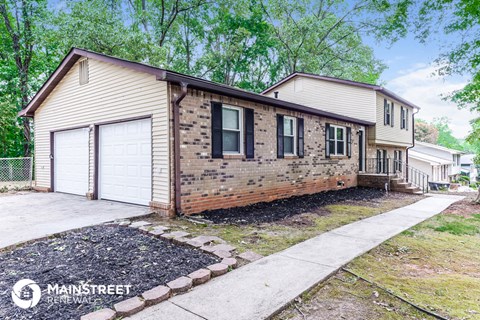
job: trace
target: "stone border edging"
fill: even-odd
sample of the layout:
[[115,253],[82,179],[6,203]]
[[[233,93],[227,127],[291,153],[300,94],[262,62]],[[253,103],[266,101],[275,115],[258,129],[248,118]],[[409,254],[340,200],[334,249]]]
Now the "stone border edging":
[[104,223],[104,225],[115,225],[134,228],[138,229],[145,234],[181,245],[186,245],[222,259],[222,261],[197,270],[185,276],[182,276],[169,282],[165,285],[160,285],[144,292],[140,296],[136,296],[117,303],[111,308],[106,308],[89,313],[85,315],[81,316],[81,320],[113,320],[119,317],[128,317],[143,310],[145,308],[162,302],[175,295],[185,293],[195,286],[208,282],[211,278],[220,276],[240,266],[239,259],[244,264],[260,259],[262,256],[251,251],[245,252],[232,258],[232,253],[236,248],[228,244],[222,239],[216,236],[199,236],[192,238],[188,238],[190,234],[184,231],[171,231],[169,227],[158,225],[154,225],[145,221],[137,221],[132,223],[128,220],[120,220],[122,221]]

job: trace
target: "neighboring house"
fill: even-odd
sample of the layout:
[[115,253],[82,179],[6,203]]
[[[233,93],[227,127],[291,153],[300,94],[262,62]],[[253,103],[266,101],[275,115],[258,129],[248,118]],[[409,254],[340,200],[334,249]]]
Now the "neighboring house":
[[462,155],[460,160],[461,166],[461,173],[468,176],[469,177],[471,182],[475,182],[477,181],[479,172],[478,171],[478,167],[474,162],[475,154],[464,154],[466,155]]
[[409,164],[429,175],[429,181],[434,182],[442,182],[449,183],[458,180],[461,171],[460,158],[464,152],[447,148],[440,146],[428,143],[416,141],[415,143],[415,147],[409,151]]
[[[42,191],[53,191],[84,195],[91,199],[106,199],[150,206],[153,210],[168,215],[176,213],[191,214],[206,210],[238,206],[297,195],[356,186],[359,170],[364,163],[366,132],[376,142],[383,142],[386,146],[403,151],[410,143],[407,138],[412,132],[412,105],[396,98],[395,114],[388,128],[375,129],[376,117],[366,118],[340,110],[322,110],[299,101],[295,103],[253,93],[170,71],[78,49],[73,49],[20,115],[33,118],[35,134],[35,189]],[[372,103],[383,97],[394,98],[393,94],[384,95],[384,91],[375,92],[371,97]],[[406,119],[400,121],[400,110],[408,110]],[[352,105],[358,100],[351,96]]]
[[[374,123],[375,125],[368,127],[364,133],[366,138],[363,153],[366,158],[366,166],[360,167],[361,171],[365,170],[371,171],[373,166],[376,170],[385,171],[387,168],[380,168],[387,158],[394,159],[405,163],[407,149],[413,145],[413,137],[414,113],[418,111],[418,107],[384,88],[379,86],[323,76],[296,72],[267,89],[262,94],[267,96],[301,104],[317,109],[333,112]],[[390,166],[396,166],[390,160]]]

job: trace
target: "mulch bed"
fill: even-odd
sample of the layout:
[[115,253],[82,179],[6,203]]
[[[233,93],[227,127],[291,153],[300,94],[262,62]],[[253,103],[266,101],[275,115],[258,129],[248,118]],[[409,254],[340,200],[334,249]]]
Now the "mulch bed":
[[351,188],[323,192],[310,195],[298,196],[267,202],[258,203],[242,207],[238,207],[226,209],[221,209],[202,212],[204,218],[217,224],[249,224],[268,223],[278,221],[300,214],[314,211],[324,206],[345,201],[361,201],[377,199],[385,196],[385,192],[379,189],[356,187]]
[[[182,246],[144,234],[139,230],[127,227],[105,225],[85,228],[78,231],[70,232],[60,237],[34,243],[0,255],[0,319],[40,319],[44,320],[77,319],[82,315],[103,307],[112,307],[115,303],[140,294],[158,285],[162,285],[172,280],[219,261],[216,257],[186,246]],[[89,295],[88,299],[95,299],[95,304],[85,303],[64,304],[48,302],[47,284],[78,285],[84,282],[97,285],[131,285],[130,293],[124,296],[112,295]],[[18,280],[25,278],[37,282],[42,290],[42,298],[36,307],[24,310],[16,306],[11,300],[11,289]]]

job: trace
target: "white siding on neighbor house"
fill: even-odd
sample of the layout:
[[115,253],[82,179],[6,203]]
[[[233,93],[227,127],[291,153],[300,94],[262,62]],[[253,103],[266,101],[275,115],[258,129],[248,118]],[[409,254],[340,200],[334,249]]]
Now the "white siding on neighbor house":
[[[397,101],[384,96],[377,92],[376,95],[376,123],[375,130],[369,136],[370,143],[371,142],[382,145],[394,145],[407,147],[412,145],[412,141],[413,123],[412,119],[413,109],[404,105]],[[384,124],[384,98],[394,103],[394,113],[393,126]],[[401,107],[408,110],[408,130],[405,129],[401,129],[400,123],[401,119]]]
[[274,92],[278,91],[278,99],[279,99],[342,115],[362,120],[376,122],[375,105],[375,92],[371,89],[358,87],[354,86],[301,76],[297,76],[266,93],[267,96],[274,97]]
[[[167,82],[157,81],[155,76],[138,72],[111,64],[89,59],[89,84],[79,85],[79,62],[76,63],[37,110],[34,117],[35,147],[35,163],[36,185],[40,187],[50,187],[50,132],[65,129],[82,126],[89,126],[106,122],[146,116],[152,116],[152,180],[153,189],[152,200],[167,204],[170,204],[170,192],[169,131],[169,108],[167,88]],[[94,181],[94,131],[90,131],[89,192],[93,192]]]
[[429,175],[430,179],[431,182],[432,178],[432,169],[433,167],[430,163],[409,157],[409,166],[421,171],[426,174]]

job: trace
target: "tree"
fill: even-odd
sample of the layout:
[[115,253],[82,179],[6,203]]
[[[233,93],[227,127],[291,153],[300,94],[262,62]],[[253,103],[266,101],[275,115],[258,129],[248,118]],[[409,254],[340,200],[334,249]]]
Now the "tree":
[[432,123],[436,127],[438,131],[438,135],[437,144],[451,149],[459,150],[463,150],[463,146],[460,143],[457,138],[454,137],[450,128],[449,127],[450,120],[446,117],[439,118],[435,118]]
[[427,123],[425,120],[419,119],[415,119],[415,140],[423,142],[425,142],[433,144],[437,144],[438,138],[439,133],[437,128],[432,124]]
[[[35,58],[43,54],[42,49],[38,46],[40,35],[42,29],[40,26],[42,20],[46,20],[46,1],[39,1],[23,0],[19,1],[9,0],[0,0],[0,43],[2,43],[2,53],[0,57],[2,61],[1,71],[3,78],[1,83],[3,92],[12,92],[12,95],[5,95],[12,99],[10,102],[15,105],[18,111],[26,107],[28,103],[32,93],[36,89],[31,80],[31,76],[36,76],[43,71],[41,67],[42,63]],[[30,156],[31,138],[31,132],[29,118],[22,119],[24,140],[23,155]],[[6,109],[11,110],[7,105]]]
[[376,83],[386,66],[375,58],[372,49],[363,43],[361,33],[381,27],[375,23],[368,24],[358,18],[363,15],[367,15],[370,10],[380,15],[383,10],[375,10],[375,1],[328,1],[313,2],[309,0],[273,0],[275,1],[262,2],[264,11],[273,29],[274,36],[278,44],[278,62],[282,76],[298,71],[314,73],[372,83]]

